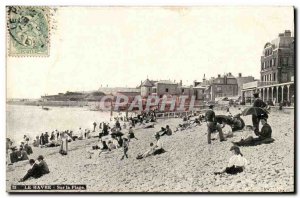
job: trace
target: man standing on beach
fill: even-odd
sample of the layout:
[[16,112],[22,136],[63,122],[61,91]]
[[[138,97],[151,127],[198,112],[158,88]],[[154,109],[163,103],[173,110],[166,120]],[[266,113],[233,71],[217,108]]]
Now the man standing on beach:
[[211,144],[211,133],[215,131],[216,130],[218,130],[220,139],[220,142],[225,141],[226,141],[223,134],[222,129],[219,124],[218,125],[215,119],[215,112],[213,110],[214,105],[209,105],[209,109],[206,113],[205,116],[207,123],[207,132],[208,144]]
[[95,121],[93,124],[94,129],[93,127],[93,131],[94,133],[97,125],[97,124]]
[[[264,101],[259,98],[259,93],[254,93],[253,95],[255,99],[253,105],[253,107],[257,107],[264,108],[267,106],[266,103],[262,102]],[[256,115],[252,115],[252,120],[254,131],[254,132],[257,136],[259,132],[259,127],[260,117]]]
[[129,144],[129,140],[127,138],[123,138],[123,145],[122,143],[124,153],[121,159],[122,161],[124,158],[124,157],[128,158],[127,151],[128,153]]

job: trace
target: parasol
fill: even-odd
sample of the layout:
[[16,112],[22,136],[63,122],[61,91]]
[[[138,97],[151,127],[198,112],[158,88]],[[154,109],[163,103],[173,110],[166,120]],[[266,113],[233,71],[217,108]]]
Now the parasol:
[[242,113],[243,116],[252,115],[258,116],[262,116],[264,115],[266,116],[269,112],[266,110],[262,108],[258,107],[250,107],[245,109],[244,109]]

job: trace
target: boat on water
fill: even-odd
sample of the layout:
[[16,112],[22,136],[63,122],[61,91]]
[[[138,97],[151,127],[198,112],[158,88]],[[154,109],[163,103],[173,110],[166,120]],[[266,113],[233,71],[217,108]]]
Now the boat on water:
[[47,111],[51,109],[47,107],[43,107],[42,105],[42,109]]

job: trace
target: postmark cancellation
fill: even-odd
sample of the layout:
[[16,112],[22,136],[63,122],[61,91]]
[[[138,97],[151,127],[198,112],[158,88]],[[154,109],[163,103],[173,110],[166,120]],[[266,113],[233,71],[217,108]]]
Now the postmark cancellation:
[[50,42],[49,43],[50,34],[50,30],[49,26],[50,20],[50,7],[24,6],[7,6],[7,44],[8,56],[49,56]]

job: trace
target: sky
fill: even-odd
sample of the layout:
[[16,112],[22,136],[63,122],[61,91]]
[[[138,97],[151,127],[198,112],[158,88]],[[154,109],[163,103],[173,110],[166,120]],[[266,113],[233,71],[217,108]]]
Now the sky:
[[53,19],[56,29],[50,33],[50,57],[7,57],[6,61],[7,83],[7,98],[38,98],[42,95],[70,91],[85,91],[96,90],[102,86],[136,87],[147,78],[154,80],[182,80],[184,85],[190,85],[194,80],[201,81],[204,74],[208,78],[230,72],[236,76],[240,73],[244,76],[252,75],[256,78],[260,78],[260,59],[264,45],[275,38],[285,30],[291,30],[294,36],[294,16],[293,7],[226,7],[217,6],[213,7],[63,7],[59,7]]

